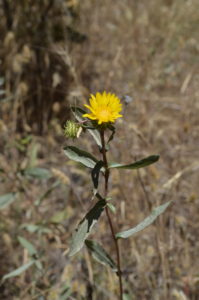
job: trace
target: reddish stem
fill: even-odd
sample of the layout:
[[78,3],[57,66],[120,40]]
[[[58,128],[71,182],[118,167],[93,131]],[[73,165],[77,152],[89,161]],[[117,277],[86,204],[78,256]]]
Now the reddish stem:
[[[117,267],[118,269],[117,274],[119,279],[120,295],[120,300],[123,300],[123,291],[122,276],[121,267],[120,256],[120,252],[119,247],[118,240],[115,236],[114,226],[113,225],[109,211],[107,205],[105,209],[110,228],[113,240],[115,245],[117,260]],[[108,192],[108,184],[110,172],[108,167],[108,163],[106,153],[105,140],[104,133],[104,129],[102,129],[100,133],[101,137],[102,147],[102,153],[105,170],[105,175],[104,173],[105,180],[105,184],[104,188],[105,192],[104,191],[106,199]]]

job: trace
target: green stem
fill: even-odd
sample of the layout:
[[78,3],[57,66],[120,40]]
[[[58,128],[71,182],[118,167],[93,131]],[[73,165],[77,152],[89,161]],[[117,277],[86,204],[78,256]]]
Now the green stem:
[[[113,224],[107,205],[105,209],[110,228],[113,240],[115,245],[117,260],[117,266],[118,270],[117,274],[119,279],[120,295],[120,300],[123,300],[123,292],[122,275],[121,268],[120,255],[120,251],[119,247],[118,240],[115,236],[115,233]],[[100,132],[102,145],[102,153],[105,170],[105,175],[104,173],[105,180],[105,184],[104,188],[105,192],[105,198],[107,197],[108,191],[108,185],[110,172],[108,167],[108,163],[106,154],[105,141],[104,133],[104,129],[103,128]]]

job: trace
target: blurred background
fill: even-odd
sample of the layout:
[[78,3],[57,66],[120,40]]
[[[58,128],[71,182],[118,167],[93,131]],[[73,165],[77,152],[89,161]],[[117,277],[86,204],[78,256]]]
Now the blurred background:
[[[152,154],[160,154],[160,162],[139,171],[121,170],[112,172],[110,193],[117,208],[117,217],[112,215],[120,231],[135,225],[149,215],[152,208],[170,200],[174,201],[164,215],[154,224],[133,238],[122,241],[122,266],[124,273],[125,300],[199,300],[199,241],[198,237],[199,219],[199,190],[198,181],[199,159],[199,35],[199,0],[125,0],[121,1],[83,0],[1,0],[0,5],[0,218],[0,278],[23,265],[27,266],[26,272],[19,271],[19,276],[9,278],[0,285],[0,299],[32,299],[43,300],[86,299],[91,300],[116,299],[118,291],[117,275],[96,262],[85,249],[72,258],[66,257],[72,231],[91,205],[92,187],[89,170],[69,161],[63,154],[64,145],[74,143],[63,137],[63,126],[67,119],[71,118],[70,105],[82,105],[88,101],[89,94],[105,90],[117,94],[123,101],[123,118],[117,121],[117,134],[113,142],[109,156],[110,160],[127,163]],[[109,253],[115,252],[104,215],[91,236],[101,241]],[[98,155],[94,141],[86,134],[82,134],[75,144]],[[40,258],[39,266],[28,266],[31,254]]]

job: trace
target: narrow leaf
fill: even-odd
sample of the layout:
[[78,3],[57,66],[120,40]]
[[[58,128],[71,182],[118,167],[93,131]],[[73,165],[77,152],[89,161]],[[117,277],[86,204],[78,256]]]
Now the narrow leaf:
[[27,230],[28,232],[35,233],[44,234],[53,232],[51,230],[51,229],[48,228],[41,225],[31,224],[27,224],[25,223],[21,225],[21,228]]
[[41,271],[43,269],[42,262],[41,264],[40,260],[36,259],[35,262],[36,267]]
[[0,197],[0,209],[2,209],[6,207],[14,201],[15,199],[16,194],[14,193],[8,193],[6,194],[5,194],[1,196]]
[[25,238],[18,236],[18,239],[20,243],[23,247],[27,249],[30,256],[35,256],[37,254],[37,250],[35,249],[34,245],[25,239]]
[[52,176],[49,170],[45,169],[46,168],[33,167],[32,168],[28,168],[24,170],[23,169],[23,174],[27,176],[39,179],[48,179]]
[[85,239],[87,238],[91,231],[95,223],[96,223],[104,209],[106,205],[106,201],[103,199],[97,202],[91,210],[90,210],[79,224],[73,235],[70,249],[69,254],[69,256],[71,256],[75,254],[83,247]]
[[103,248],[100,244],[95,241],[90,240],[86,240],[85,243],[87,247],[92,253],[93,257],[100,263],[104,265],[108,265],[112,269],[115,271],[117,271],[117,267],[116,264],[109,255]]
[[93,156],[89,153],[83,150],[77,148],[77,147],[72,146],[68,146],[64,148],[64,152],[66,156],[70,159],[81,163],[85,166],[90,168],[94,168],[94,167],[98,160]]
[[107,205],[112,212],[115,213],[116,213],[116,208],[112,203],[108,202]]
[[112,132],[108,140],[107,144],[111,142],[109,141],[112,141],[114,137],[115,133],[115,131],[116,131],[114,126],[113,125],[109,125],[109,127],[108,127]]
[[18,276],[25,271],[34,264],[36,263],[34,262],[36,261],[32,260],[27,263],[18,268],[13,271],[9,273],[4,276],[3,275],[2,281],[4,281],[9,278],[13,277]]
[[69,299],[69,297],[72,293],[70,286],[67,284],[66,284],[61,288],[61,292],[59,296],[58,300],[65,300]]
[[94,129],[87,129],[88,131],[93,137],[97,144],[100,148],[102,147],[100,134],[99,134],[98,130]]
[[102,162],[101,160],[97,162],[91,173],[91,175],[94,187],[96,189],[98,188],[98,184],[100,171],[101,169],[104,165],[103,160]]
[[[76,119],[80,122],[82,122],[86,120],[81,116],[87,112],[82,109],[83,108],[73,106],[72,108],[71,108],[74,115]],[[98,130],[94,129],[87,129],[88,131],[93,137],[99,147],[102,147],[101,140],[101,138]],[[82,124],[84,124],[83,122]]]
[[126,164],[115,163],[111,163],[109,164],[109,168],[113,168],[130,169],[136,169],[145,167],[154,163],[159,160],[159,156],[157,155],[153,155],[151,156],[150,156],[139,161],[137,161],[133,163],[125,165]]
[[56,181],[51,185],[53,186],[51,186],[43,193],[41,195],[34,203],[35,206],[39,206],[42,202],[42,201],[48,197],[49,197],[49,196],[54,189],[60,185],[60,183],[58,179],[57,181]]
[[127,238],[131,236],[144,229],[154,222],[157,217],[164,212],[169,205],[170,205],[171,201],[169,201],[162,205],[157,207],[152,211],[151,215],[150,215],[146,218],[140,223],[136,226],[128,230],[121,232],[120,232],[116,234],[116,238]]

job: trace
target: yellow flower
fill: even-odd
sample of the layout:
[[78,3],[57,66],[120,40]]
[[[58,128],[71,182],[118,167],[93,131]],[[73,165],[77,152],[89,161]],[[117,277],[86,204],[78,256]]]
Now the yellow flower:
[[122,109],[122,105],[119,98],[114,94],[103,92],[102,94],[97,92],[96,96],[95,96],[91,94],[91,98],[89,99],[90,103],[90,105],[85,104],[84,106],[88,108],[91,112],[87,114],[84,114],[83,117],[86,117],[92,120],[97,120],[99,125],[100,124],[110,122],[115,122],[116,119],[123,116],[120,113]]

